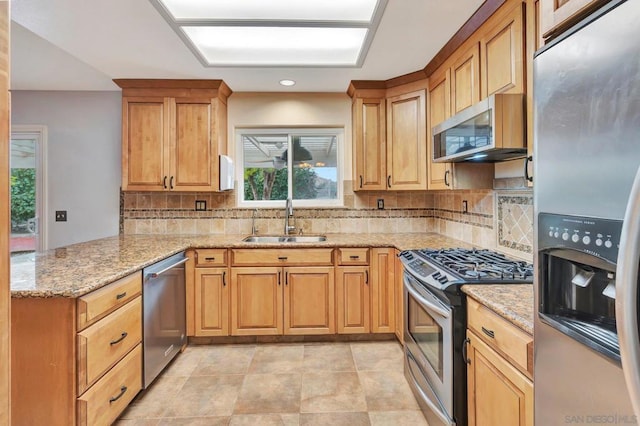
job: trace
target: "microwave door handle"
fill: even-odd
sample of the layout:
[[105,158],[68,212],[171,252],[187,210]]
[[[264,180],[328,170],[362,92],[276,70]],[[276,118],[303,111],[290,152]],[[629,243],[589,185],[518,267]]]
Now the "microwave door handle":
[[442,317],[447,319],[450,318],[451,314],[450,312],[438,306],[432,302],[426,299],[415,290],[405,277],[405,287],[410,294],[422,305],[426,307],[431,311],[436,313]]
[[638,332],[638,270],[640,255],[640,167],[636,175],[629,199],[623,223],[616,273],[616,321],[619,338],[622,367],[630,398],[634,408],[636,416],[640,416],[640,354],[640,338]]

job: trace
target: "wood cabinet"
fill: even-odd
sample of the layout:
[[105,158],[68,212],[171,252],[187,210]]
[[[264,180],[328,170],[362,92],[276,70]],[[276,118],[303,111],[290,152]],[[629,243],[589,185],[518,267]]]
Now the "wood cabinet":
[[187,336],[228,336],[230,332],[230,319],[229,315],[230,297],[230,273],[227,265],[228,249],[197,249],[187,251],[187,256],[189,260],[186,265],[185,273],[186,277],[187,323]]
[[394,266],[395,274],[394,278],[395,306],[395,333],[398,340],[404,345],[404,307],[403,268],[402,263],[398,257],[400,252],[399,250],[395,250],[394,255]]
[[387,190],[423,190],[427,189],[426,181],[427,177],[426,120],[426,94],[424,89],[387,98]]
[[451,69],[451,101],[452,115],[480,101],[481,96],[480,73],[480,48],[477,42],[471,44],[468,48],[455,56]]
[[219,191],[219,154],[226,153],[226,101],[231,91],[221,80],[114,80],[123,89],[122,112],[122,190],[127,191]]
[[142,388],[142,307],[142,274],[138,272],[79,298],[26,298],[12,299],[12,390],[12,421],[16,424],[78,425],[110,425]]
[[518,1],[511,9],[500,10],[485,23],[481,29],[480,48],[480,64],[482,79],[482,99],[494,93],[525,93],[524,28],[523,24],[525,9],[524,3]]
[[[354,254],[339,256],[336,269],[336,290],[337,330],[339,334],[362,333],[396,333],[395,280],[395,249],[383,248],[366,249],[362,254]],[[339,252],[346,254],[364,250],[363,249],[338,249]]]
[[320,248],[316,249],[231,249],[231,335],[278,335],[335,334],[335,282],[333,266],[333,249]]
[[533,426],[533,338],[473,299],[468,298],[468,328],[467,332],[468,376],[468,412],[469,424],[478,426],[502,424]]
[[541,6],[540,14],[541,32],[544,38],[554,37],[580,20],[594,10],[599,6],[603,5],[607,1],[597,0],[540,0]]
[[387,183],[386,178],[387,174],[386,151],[386,113],[384,91],[377,90],[358,94],[358,96],[369,96],[367,97],[354,97],[352,105],[353,147],[353,168],[354,190],[386,190]]

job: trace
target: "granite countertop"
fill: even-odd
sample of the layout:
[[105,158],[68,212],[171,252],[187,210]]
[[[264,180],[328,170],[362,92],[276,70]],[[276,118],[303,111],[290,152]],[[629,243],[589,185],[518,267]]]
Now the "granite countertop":
[[492,310],[499,315],[533,336],[534,306],[534,300],[533,285],[527,284],[503,284],[501,285],[463,285],[461,290],[471,297]]
[[228,248],[243,247],[248,248],[309,247],[394,247],[402,250],[422,248],[471,247],[468,243],[446,237],[436,233],[376,234],[342,234],[327,234],[327,241],[311,243],[249,243],[241,242],[246,235],[123,235],[91,241],[29,255],[19,262],[12,262],[11,281],[11,295],[15,298],[79,297],[169,256],[189,248]]

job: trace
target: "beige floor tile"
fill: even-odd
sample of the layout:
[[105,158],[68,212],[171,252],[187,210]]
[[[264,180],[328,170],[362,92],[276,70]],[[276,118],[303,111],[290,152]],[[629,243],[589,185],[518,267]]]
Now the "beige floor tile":
[[403,353],[402,346],[395,341],[383,342],[351,343],[351,349],[357,370],[360,371],[386,371],[403,372]]
[[243,379],[243,375],[221,375],[217,376],[193,376],[188,379],[174,399],[165,413],[165,417],[187,417],[210,416],[229,416],[233,413],[233,408],[242,385]]
[[182,418],[165,418],[161,420],[158,426],[226,426],[230,424],[230,417],[184,417]]
[[342,412],[353,411],[366,411],[367,407],[364,393],[360,384],[358,374],[354,372],[319,372],[317,373],[307,372],[303,374],[302,380],[301,401],[300,412],[305,413]]
[[161,373],[163,377],[174,376],[189,376],[196,370],[199,361],[204,353],[203,348],[190,346],[185,349],[185,351],[179,354],[165,370]]
[[423,426],[429,426],[421,411],[409,410],[403,411],[373,411],[369,412],[370,421],[372,426],[396,426],[400,425]]
[[334,344],[309,344],[304,346],[304,352],[303,367],[304,371],[355,371],[355,366],[350,345],[347,343],[338,343]]
[[419,410],[419,408],[411,390],[403,374],[399,372],[360,371],[359,374],[361,384],[365,393],[367,405],[369,411]]
[[300,425],[309,426],[366,426],[370,425],[370,421],[367,412],[343,412],[341,413],[312,413],[300,414]]
[[119,419],[112,425],[117,426],[157,426],[162,419]]
[[159,418],[163,417],[169,403],[173,401],[180,390],[189,377],[169,376],[164,376],[160,375],[156,380],[148,389],[140,393],[123,413],[121,419]]
[[270,373],[268,374],[285,373],[298,373],[302,371],[302,364],[304,353],[304,345],[295,345],[278,344],[272,345],[257,346],[251,363],[249,369],[249,374]]
[[299,426],[299,414],[246,414],[244,415],[235,415],[231,417],[230,426],[258,426],[256,425],[265,426]]
[[202,355],[196,368],[192,375],[200,375],[237,374],[246,374],[255,352],[255,345],[225,345],[221,346],[213,346]]
[[301,384],[302,379],[300,373],[295,374],[250,374],[246,375],[243,385],[235,405],[233,413],[238,414],[281,413],[298,413],[300,408]]

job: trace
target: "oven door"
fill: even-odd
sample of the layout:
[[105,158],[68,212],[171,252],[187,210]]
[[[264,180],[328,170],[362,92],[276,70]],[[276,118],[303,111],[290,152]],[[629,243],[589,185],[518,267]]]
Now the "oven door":
[[[404,305],[406,314],[404,331],[406,356],[405,363],[405,374],[418,399],[421,406],[430,423],[448,425],[454,424],[452,419],[453,407],[453,344],[452,339],[453,313],[452,308],[442,302],[406,271],[403,276],[404,282]],[[437,422],[432,421],[434,415]]]

